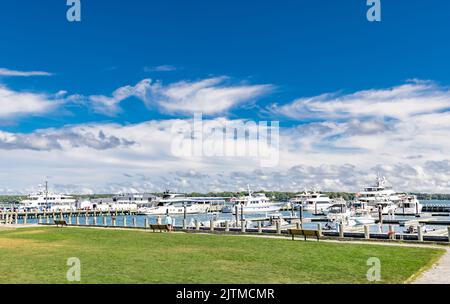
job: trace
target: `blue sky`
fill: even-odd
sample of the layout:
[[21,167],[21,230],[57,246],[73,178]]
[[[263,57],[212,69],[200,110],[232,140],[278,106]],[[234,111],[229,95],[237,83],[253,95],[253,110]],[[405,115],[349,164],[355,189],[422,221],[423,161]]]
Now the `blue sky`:
[[[413,151],[403,159],[404,151],[421,143],[399,147],[388,156],[371,161],[380,147],[369,148],[356,158],[347,154],[341,155],[341,150],[358,151],[367,147],[360,142],[381,142],[390,146],[390,141],[409,134],[397,125],[415,118],[419,124],[419,114],[434,115],[446,113],[449,107],[446,103],[450,80],[450,38],[450,2],[442,0],[422,1],[382,0],[382,22],[369,23],[366,18],[367,5],[364,0],[333,1],[320,0],[288,1],[182,1],[178,0],[156,1],[131,0],[126,2],[109,0],[82,1],[82,23],[69,23],[66,19],[66,1],[3,1],[0,13],[0,36],[2,40],[0,51],[0,68],[9,71],[42,71],[50,74],[24,77],[3,73],[0,82],[8,94],[16,94],[18,103],[24,98],[41,97],[34,106],[48,106],[48,110],[28,111],[17,113],[12,110],[0,117],[0,131],[15,139],[14,145],[4,144],[5,153],[21,152],[26,161],[20,163],[34,168],[35,174],[26,181],[4,179],[4,193],[31,186],[34,180],[48,175],[62,188],[93,189],[83,174],[70,180],[60,175],[61,162],[46,163],[49,174],[40,173],[39,159],[49,157],[53,150],[47,146],[41,151],[34,146],[30,149],[19,144],[18,136],[33,135],[35,139],[21,138],[21,143],[42,140],[36,133],[56,132],[92,124],[136,127],[147,122],[165,123],[174,119],[189,119],[193,114],[184,108],[202,100],[176,99],[167,95],[167,90],[185,84],[192,86],[210,80],[205,86],[231,98],[227,104],[203,112],[208,119],[280,120],[283,135],[295,137],[331,127],[333,133],[325,135],[304,154],[294,154],[308,145],[304,142],[289,148],[285,158],[291,161],[279,167],[288,182],[257,183],[254,187],[297,188],[307,185],[290,184],[289,169],[312,165],[311,170],[326,165],[353,165],[356,171],[365,165],[370,174],[363,179],[372,178],[375,168],[393,175],[394,166],[410,166],[415,170],[413,182],[401,185],[414,191],[423,176],[417,167],[426,168],[436,161],[446,162],[445,147],[430,144],[427,151]],[[128,157],[138,156],[119,156],[121,169],[113,173],[104,171],[99,163],[96,173],[103,178],[101,191],[136,188],[155,189],[164,182],[152,180],[151,185],[135,183],[137,179],[110,186],[127,166]],[[356,138],[340,129],[355,122],[382,125],[384,131],[375,132],[378,138]],[[168,169],[132,173],[159,176],[195,171],[199,164],[192,163],[181,169],[160,155],[152,155],[142,161],[167,161]],[[125,98],[118,100],[106,112],[105,101],[119,88],[132,88],[143,81],[146,96],[143,103],[137,88]],[[373,100],[368,92],[389,93],[394,106],[380,116],[377,109],[366,112],[347,107],[369,108],[365,102],[376,108],[383,98]],[[337,180],[331,173],[321,173],[308,185],[317,184],[324,188],[357,188],[353,180],[324,184],[323,179]],[[424,189],[429,191],[448,190],[447,180],[440,177]],[[227,171],[214,160],[207,179]],[[237,164],[229,174],[261,169]],[[66,154],[62,162],[80,162],[80,167],[87,166],[84,161]],[[202,190],[219,189],[216,185],[200,183]],[[436,135],[437,130],[422,130],[425,138]],[[406,116],[393,112],[412,105]],[[244,177],[239,186],[228,184],[224,188],[239,188],[246,182]],[[392,159],[390,169],[377,167]],[[19,172],[22,165],[9,168],[9,173]],[[322,155],[323,161],[306,155]],[[335,97],[322,97],[326,93],[333,93]],[[390,132],[394,129],[403,131],[395,135]],[[56,151],[61,154],[65,149],[58,147]],[[26,91],[30,96],[21,96]],[[356,99],[361,103],[351,104]]]

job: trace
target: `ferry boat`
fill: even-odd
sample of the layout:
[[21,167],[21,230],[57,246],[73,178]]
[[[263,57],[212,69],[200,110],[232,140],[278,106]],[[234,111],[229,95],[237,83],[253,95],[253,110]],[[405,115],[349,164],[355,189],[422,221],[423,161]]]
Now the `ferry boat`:
[[62,194],[58,194],[48,191],[48,183],[46,182],[44,187],[41,185],[39,185],[39,189],[36,193],[30,194],[23,200],[20,202],[19,209],[29,211],[34,210],[57,211],[73,211],[77,209],[76,203],[77,203],[76,199],[71,196]]
[[375,212],[381,207],[383,214],[394,213],[397,207],[397,205],[401,200],[401,196],[398,194],[389,186],[387,184],[386,178],[384,177],[377,176],[375,185],[367,187],[361,192],[356,194],[356,202],[362,204],[365,208],[371,212]]
[[249,187],[248,191],[248,195],[238,198],[231,199],[234,204],[232,212],[236,216],[236,209],[238,214],[261,213],[259,214],[270,212],[274,212],[279,211],[282,207],[282,203],[275,203],[270,200],[264,193],[253,193]]

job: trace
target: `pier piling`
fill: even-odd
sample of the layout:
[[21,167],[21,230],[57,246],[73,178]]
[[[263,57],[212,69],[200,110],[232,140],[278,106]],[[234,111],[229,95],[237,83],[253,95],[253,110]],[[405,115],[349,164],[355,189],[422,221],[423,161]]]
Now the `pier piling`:
[[126,227],[127,227],[127,219],[124,215],[123,217],[123,226]]
[[370,239],[370,227],[369,225],[365,225],[364,228],[364,233],[365,239]]
[[450,242],[450,225],[448,228],[447,226],[448,234],[448,242]]
[[214,228],[215,222],[214,220],[210,220],[210,231],[213,232],[215,227]]
[[18,225],[18,214],[16,211],[15,216],[15,224]]
[[47,214],[46,219],[46,224],[50,224],[49,214],[48,216]]
[[281,234],[281,220],[277,220],[276,223],[276,232],[277,234]]
[[246,232],[246,221],[241,221],[241,232],[244,233]]
[[199,220],[196,219],[195,222],[196,230],[199,231],[200,229],[200,224]]
[[229,232],[229,222],[227,219],[225,222],[225,231],[228,232]]
[[261,234],[262,234],[262,222],[260,221],[258,221],[258,233]]
[[103,226],[107,226],[107,220],[106,215],[105,217],[103,214],[102,219]]
[[319,235],[320,238],[322,235],[322,224],[320,223],[317,224],[317,228]]
[[79,226],[80,224],[79,220],[79,216],[77,216],[76,219],[76,225]]
[[149,221],[147,217],[146,217],[144,221],[144,227],[146,230],[149,226]]
[[97,226],[97,219],[96,215],[94,215],[93,220],[94,227],[95,226]]
[[418,236],[418,240],[419,242],[423,242],[423,233],[422,226],[420,225],[417,226]]
[[135,227],[137,227],[137,221],[136,217],[133,217],[132,220],[133,227],[137,228]]
[[341,223],[339,223],[339,236],[340,238],[344,238],[344,225],[341,221]]
[[24,221],[25,226],[27,223],[27,218],[28,216],[26,212],[25,215],[23,219]]

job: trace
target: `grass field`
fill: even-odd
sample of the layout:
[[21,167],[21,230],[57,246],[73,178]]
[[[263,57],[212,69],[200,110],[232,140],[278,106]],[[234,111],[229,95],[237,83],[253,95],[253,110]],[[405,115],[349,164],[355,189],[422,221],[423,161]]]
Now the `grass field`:
[[81,260],[81,283],[370,283],[366,280],[367,258],[376,257],[381,261],[381,283],[402,283],[422,269],[429,266],[443,254],[443,250],[419,248],[317,242],[293,242],[287,239],[278,239],[171,233],[155,233],[136,231],[70,228],[39,227],[35,228],[12,230],[0,230],[0,283],[66,283],[67,259],[75,256]]

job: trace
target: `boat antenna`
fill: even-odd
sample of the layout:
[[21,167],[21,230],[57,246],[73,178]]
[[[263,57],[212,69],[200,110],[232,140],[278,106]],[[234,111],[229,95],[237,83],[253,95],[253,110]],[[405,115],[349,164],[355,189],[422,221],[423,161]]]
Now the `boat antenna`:
[[46,208],[48,205],[48,182],[46,179],[45,184],[45,198]]

